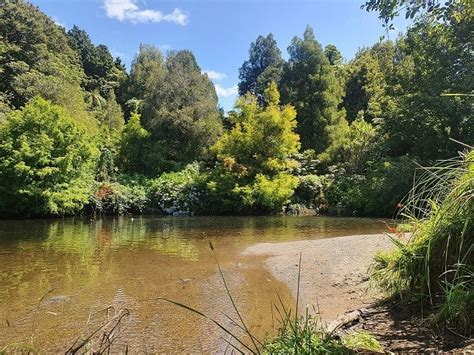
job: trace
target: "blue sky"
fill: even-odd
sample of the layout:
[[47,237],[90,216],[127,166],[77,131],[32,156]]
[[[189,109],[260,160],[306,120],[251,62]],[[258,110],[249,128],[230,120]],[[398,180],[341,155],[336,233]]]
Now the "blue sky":
[[[75,24],[88,32],[95,44],[106,44],[114,56],[120,56],[128,68],[135,55],[140,43],[153,44],[165,51],[170,50],[189,49],[194,53],[202,70],[210,72],[216,87],[221,105],[227,110],[231,109],[236,96],[236,86],[238,82],[238,69],[247,58],[250,43],[261,34],[273,33],[285,58],[287,57],[286,49],[295,35],[301,36],[307,24],[313,27],[317,38],[322,45],[335,44],[346,59],[351,59],[359,47],[367,46],[376,42],[385,31],[375,13],[368,13],[359,7],[365,0],[30,0],[57,22],[69,29]],[[404,20],[398,19],[395,23],[396,31],[392,31],[389,35],[392,39],[407,26]]]

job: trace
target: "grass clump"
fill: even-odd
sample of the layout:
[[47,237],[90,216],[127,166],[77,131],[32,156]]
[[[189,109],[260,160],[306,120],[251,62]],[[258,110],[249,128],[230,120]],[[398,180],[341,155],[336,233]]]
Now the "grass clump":
[[280,326],[277,337],[269,341],[264,344],[262,353],[267,354],[350,354],[360,352],[384,352],[380,344],[373,336],[366,332],[355,332],[340,336],[327,330],[317,317],[312,316],[307,313],[304,316],[292,318],[288,313],[280,322]]
[[474,226],[474,150],[461,154],[459,158],[446,161],[434,167],[422,169],[423,174],[415,185],[406,202],[402,214],[412,225],[412,234],[408,243],[392,237],[396,247],[394,251],[377,254],[371,270],[372,278],[380,288],[403,301],[408,300],[418,302],[421,308],[428,304],[435,312],[431,319],[433,325],[467,335],[472,335],[474,329],[473,248]]
[[383,349],[379,342],[370,334],[364,331],[359,332],[355,332],[342,337],[342,345],[349,349],[356,351],[367,352],[383,352]]

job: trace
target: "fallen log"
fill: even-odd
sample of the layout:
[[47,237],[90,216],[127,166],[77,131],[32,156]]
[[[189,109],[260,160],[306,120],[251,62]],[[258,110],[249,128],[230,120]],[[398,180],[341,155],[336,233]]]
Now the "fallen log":
[[334,333],[338,331],[338,330],[347,326],[348,325],[352,325],[358,322],[359,322],[362,317],[363,313],[363,312],[362,308],[361,310],[355,310],[344,314],[339,316],[333,321],[328,324],[327,329],[329,333]]

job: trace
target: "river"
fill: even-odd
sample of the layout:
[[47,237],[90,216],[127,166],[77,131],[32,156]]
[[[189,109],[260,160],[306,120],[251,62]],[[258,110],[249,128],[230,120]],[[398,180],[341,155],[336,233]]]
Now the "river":
[[[238,328],[229,321],[225,315],[236,318],[220,277],[216,262],[209,246],[211,242],[237,305],[248,327],[261,339],[272,334],[276,325],[271,309],[278,296],[290,307],[293,302],[290,290],[265,270],[262,257],[241,256],[242,250],[257,243],[315,239],[358,234],[378,233],[385,230],[384,224],[374,219],[325,217],[301,217],[264,216],[258,217],[137,217],[106,218],[95,220],[73,218],[56,220],[0,220],[0,347],[14,343],[30,347],[37,351],[64,352],[78,340],[86,338],[109,320],[114,322],[124,315],[114,333],[118,335],[113,344],[113,350],[137,352],[208,352],[212,350],[225,350],[227,336],[209,321],[193,313],[158,299],[163,297],[192,306],[238,333]],[[109,323],[108,328],[101,329],[89,342],[90,346],[99,347],[100,335],[112,327]]]

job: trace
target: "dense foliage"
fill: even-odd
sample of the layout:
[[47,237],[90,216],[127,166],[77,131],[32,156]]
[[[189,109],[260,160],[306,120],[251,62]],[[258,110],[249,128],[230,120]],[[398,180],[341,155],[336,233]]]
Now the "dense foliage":
[[83,93],[80,86],[83,74],[74,51],[68,45],[68,41],[63,29],[56,25],[52,20],[42,13],[38,9],[19,0],[2,1],[0,8],[0,90],[4,103],[13,109],[19,109],[35,96],[38,95],[55,103],[62,106],[80,125],[90,131],[94,131],[97,126],[92,117],[87,111],[86,105],[83,99]]
[[215,143],[222,131],[222,124],[218,109],[217,96],[213,86],[207,75],[203,74],[193,55],[190,51],[169,52],[165,60],[157,48],[150,46],[141,46],[140,51],[132,65],[131,74],[128,79],[127,100],[128,105],[136,105],[135,110],[141,113],[141,121],[143,126],[150,134],[141,147],[139,161],[135,162],[137,171],[152,176],[168,171],[178,170],[187,164],[205,157],[211,145]]
[[270,82],[278,82],[281,78],[284,62],[281,56],[281,52],[272,34],[270,34],[265,37],[259,36],[256,41],[251,43],[249,51],[249,60],[245,61],[239,71],[239,94],[243,95],[248,92],[256,96],[259,103],[264,103],[264,91]]
[[378,254],[372,270],[372,277],[383,290],[406,301],[416,301],[423,305],[427,304],[438,307],[432,321],[436,324],[454,331],[469,335],[473,334],[474,296],[473,257],[472,250],[474,234],[474,202],[473,198],[474,182],[474,151],[470,151],[459,159],[446,161],[439,165],[425,170],[407,201],[403,213],[409,218],[412,235],[408,241],[393,239],[396,246],[395,251]]
[[94,149],[88,142],[85,134],[62,109],[41,98],[35,98],[21,110],[11,112],[7,117],[5,124],[0,127],[0,210],[6,215],[57,215],[72,214],[80,211],[87,201],[90,184],[93,180]]
[[331,135],[345,124],[344,112],[338,109],[342,98],[342,88],[336,78],[336,73],[329,60],[324,53],[323,49],[316,39],[312,28],[307,27],[302,39],[295,37],[288,49],[290,57],[286,66],[282,80],[282,92],[283,102],[292,104],[296,108],[298,125],[297,131],[301,138],[302,149],[312,149],[319,153],[324,151],[329,145]]
[[250,45],[249,56],[239,70],[239,97],[234,110],[226,114],[219,107],[215,88],[190,51],[172,51],[165,54],[152,45],[141,45],[128,73],[119,57],[114,59],[106,45],[93,43],[87,32],[75,26],[67,32],[35,7],[23,0],[2,0],[0,10],[0,129],[2,137],[0,171],[2,200],[0,206],[1,214],[20,216],[89,213],[167,213],[171,214],[298,213],[310,210],[362,215],[392,216],[412,185],[416,164],[430,165],[437,160],[454,156],[463,146],[455,141],[471,144],[474,140],[472,106],[472,13],[464,0],[446,2],[366,1],[364,8],[378,12],[388,26],[399,10],[406,9],[408,17],[416,16],[414,24],[395,41],[382,40],[371,47],[360,49],[353,59],[345,61],[335,45],[321,46],[312,28],[307,27],[302,38],[295,37],[288,48],[288,60],[284,60],[273,34],[260,36]]
[[220,173],[210,180],[209,184],[212,196],[217,199],[217,205],[221,199],[230,202],[234,200],[230,205],[220,207],[227,212],[238,210],[244,211],[250,209],[257,211],[279,211],[292,195],[298,180],[288,172],[295,162],[290,157],[297,153],[300,145],[298,135],[294,133],[296,112],[293,107],[287,105],[280,108],[280,97],[276,84],[272,81],[265,91],[263,98],[266,103],[264,108],[259,106],[256,97],[249,94],[240,99],[236,106],[237,110],[229,117],[234,127],[222,136],[214,147],[218,162]]

